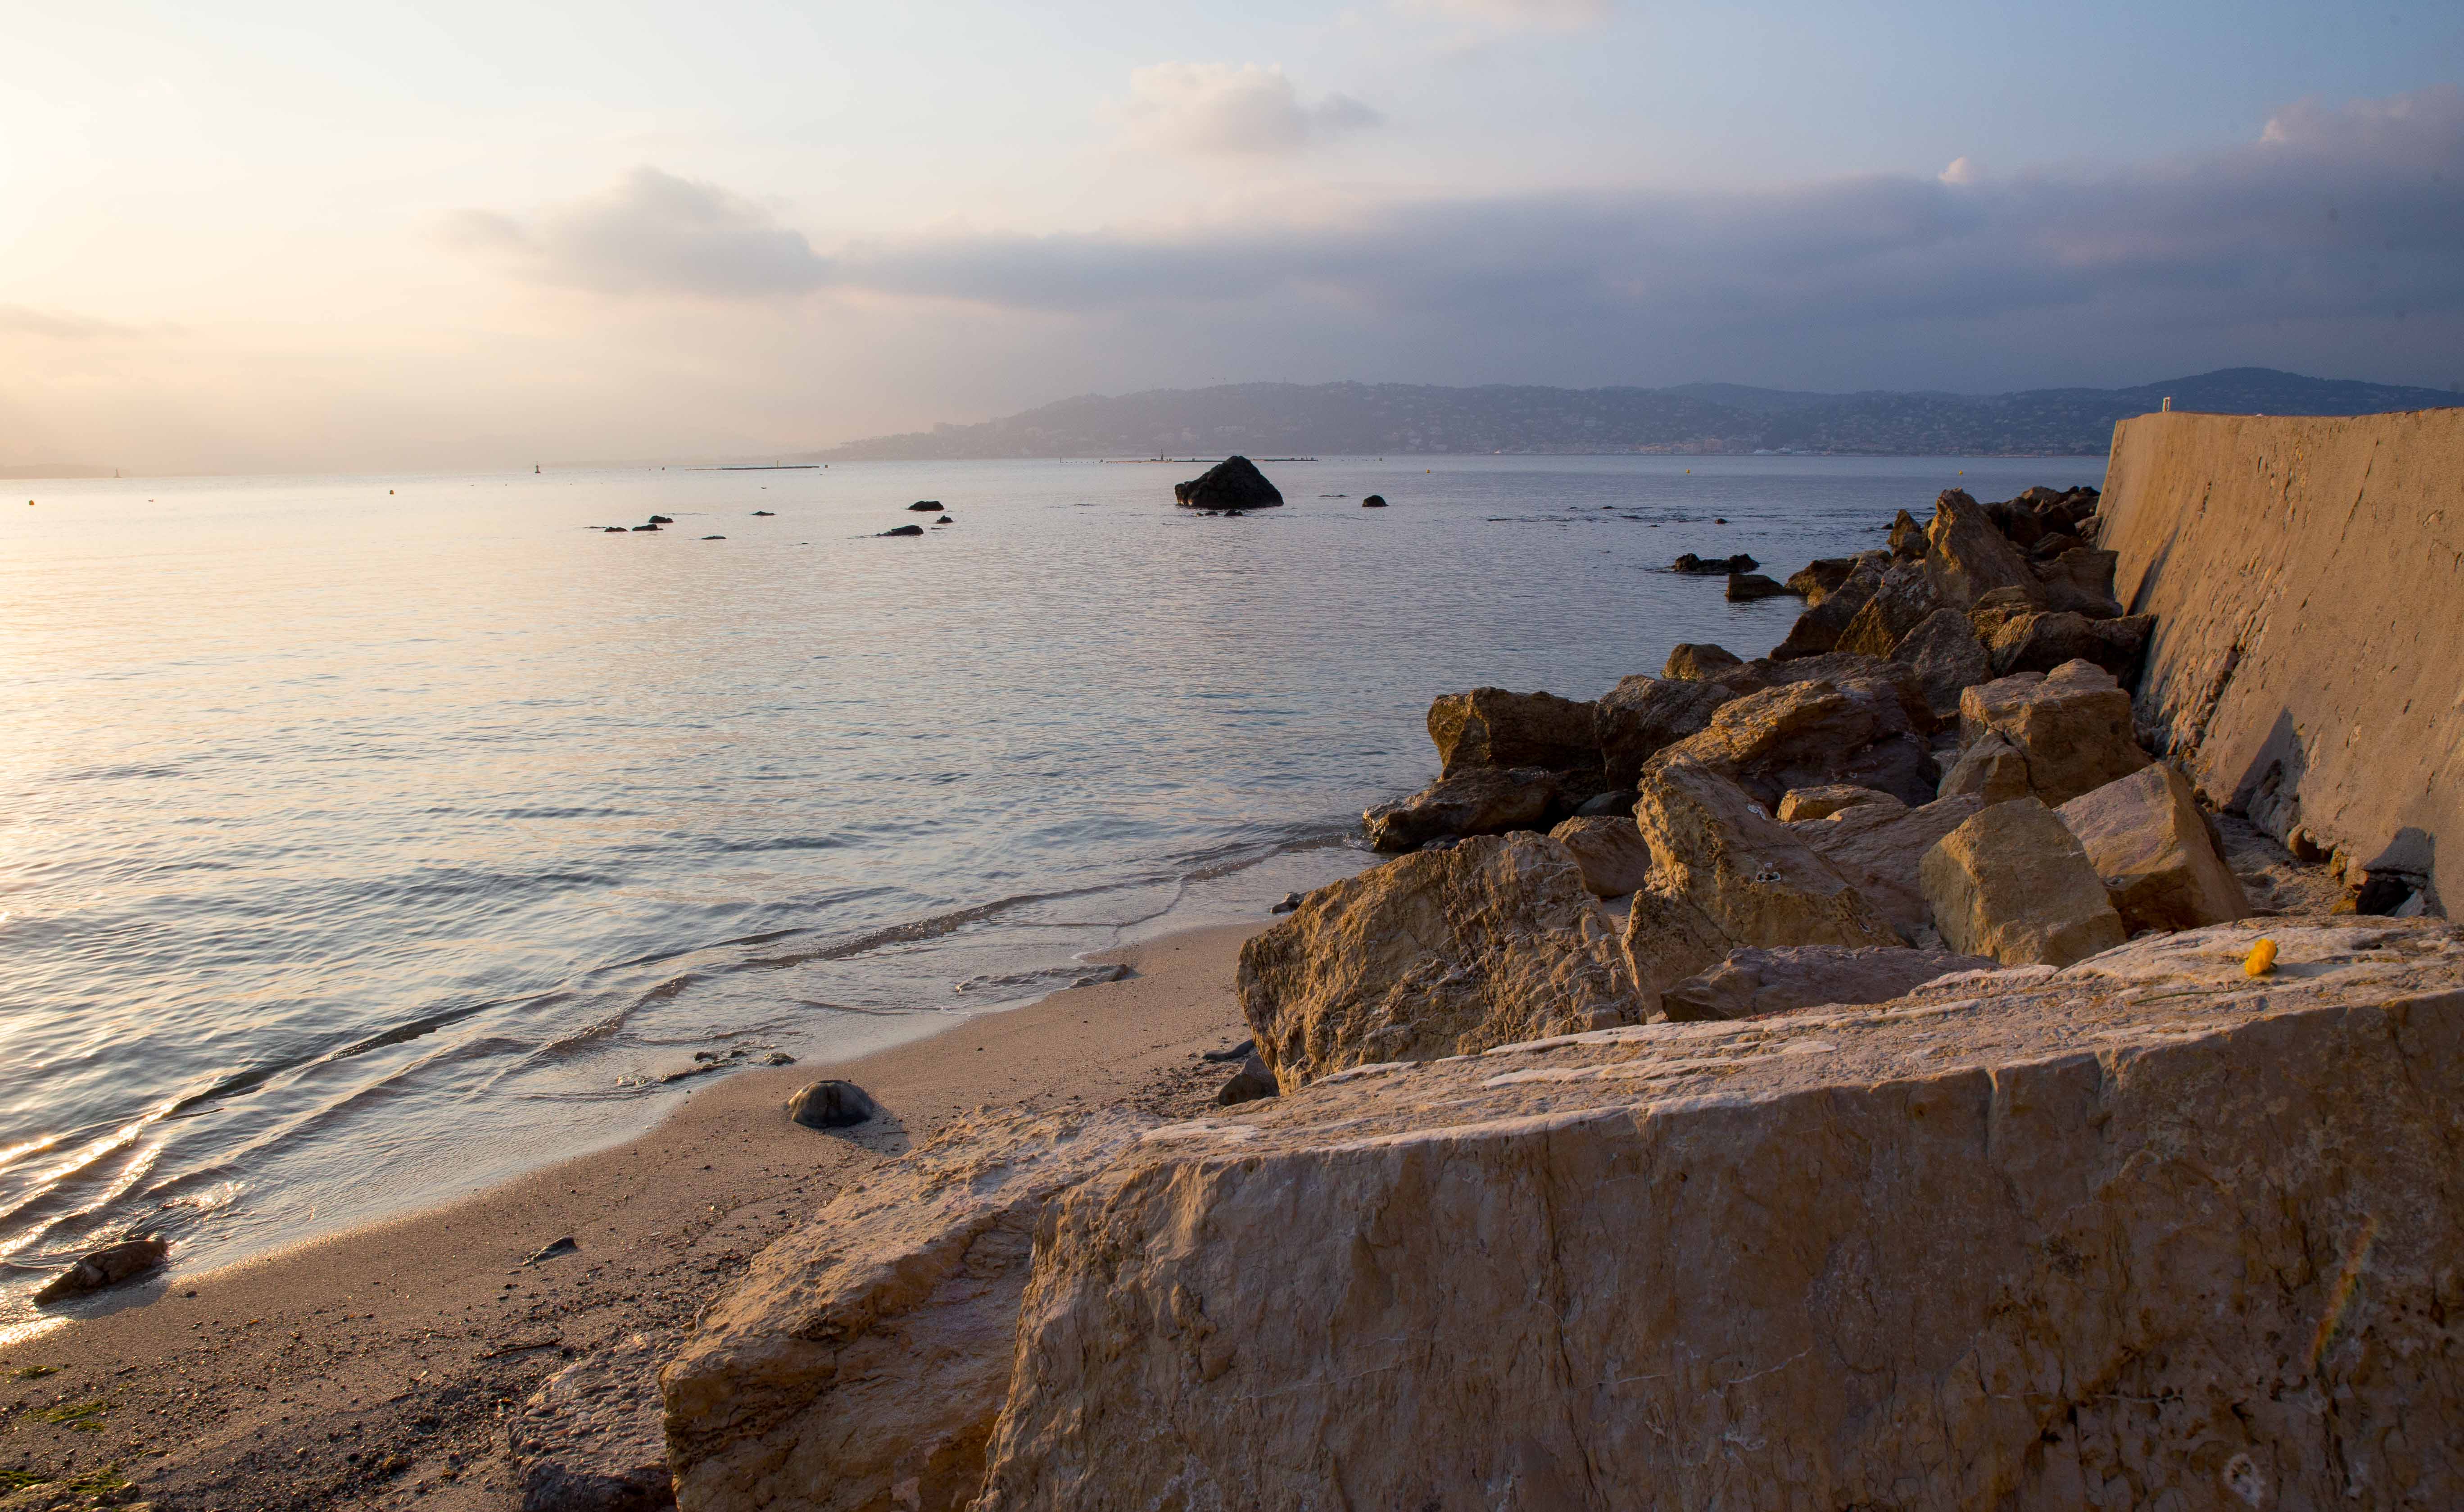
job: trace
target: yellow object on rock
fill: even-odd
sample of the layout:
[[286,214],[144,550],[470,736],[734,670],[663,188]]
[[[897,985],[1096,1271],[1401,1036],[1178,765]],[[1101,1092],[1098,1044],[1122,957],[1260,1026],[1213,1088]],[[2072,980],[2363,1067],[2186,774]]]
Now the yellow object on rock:
[[2246,975],[2255,978],[2270,974],[2274,971],[2277,951],[2277,944],[2273,939],[2261,938],[2251,949],[2245,959],[2243,968]]

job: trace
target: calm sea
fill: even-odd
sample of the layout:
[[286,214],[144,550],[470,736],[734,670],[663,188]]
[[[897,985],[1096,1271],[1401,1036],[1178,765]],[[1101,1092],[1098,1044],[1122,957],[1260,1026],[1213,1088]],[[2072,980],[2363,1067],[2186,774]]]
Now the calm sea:
[[[1362,807],[1419,784],[1434,766],[1420,721],[1432,694],[1485,683],[1590,698],[1691,639],[1755,655],[1783,635],[1796,602],[1728,606],[1718,582],[1665,572],[1675,554],[1750,552],[1782,576],[1812,557],[1876,545],[1890,516],[1957,483],[1984,497],[2101,479],[2101,460],[1440,457],[1268,463],[1290,507],[1242,519],[1198,519],[1170,504],[1187,466],[1040,462],[850,465],[813,471],[571,471],[513,475],[19,482],[0,520],[0,1264],[7,1323],[39,1267],[132,1227],[167,1234],[183,1266],[211,1265],[446,1197],[643,1129],[697,1082],[674,1074],[764,1056],[844,1056],[1028,1001],[1078,977],[1084,953],[1173,927],[1261,916],[1271,900],[1367,865],[1353,832]],[[917,539],[876,539],[917,498],[942,500],[956,522]],[[602,533],[657,512],[676,521],[659,533]]]

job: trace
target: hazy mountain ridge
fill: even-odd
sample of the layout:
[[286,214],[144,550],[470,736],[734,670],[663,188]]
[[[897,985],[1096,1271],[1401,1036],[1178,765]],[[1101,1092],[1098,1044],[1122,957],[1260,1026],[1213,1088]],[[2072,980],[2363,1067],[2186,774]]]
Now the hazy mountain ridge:
[[2349,414],[2464,405],[2464,393],[2307,376],[2247,367],[2117,389],[2065,388],[1977,396],[1934,392],[1816,393],[1703,382],[1664,389],[1611,388],[1582,389],[1504,385],[1458,388],[1391,384],[1253,384],[1073,397],[1001,419],[852,442],[807,456],[827,461],[1177,455],[1346,455],[1390,453],[1728,453],[1781,449],[1848,455],[2099,455],[2107,450],[2116,420],[2159,409],[2168,396],[2176,409],[2255,413]]

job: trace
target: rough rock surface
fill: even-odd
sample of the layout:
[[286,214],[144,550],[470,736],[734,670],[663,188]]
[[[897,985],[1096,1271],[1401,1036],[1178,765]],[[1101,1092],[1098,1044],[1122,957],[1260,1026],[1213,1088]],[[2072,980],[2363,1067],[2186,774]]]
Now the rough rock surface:
[[1993,957],[2006,966],[2066,966],[2123,944],[2127,934],[2083,848],[2057,814],[2032,797],[1982,808],[1927,852],[1921,864],[1922,883],[1937,927],[1952,950]]
[[2042,602],[2042,588],[2024,556],[2004,537],[1982,506],[1962,490],[1952,489],[1939,496],[1935,517],[1927,527],[1928,545],[1926,563],[1943,605],[1967,610],[1989,591],[2017,589],[2033,602]]
[[1886,680],[1852,681],[1841,679],[1786,683],[1719,705],[1699,732],[1670,745],[1652,759],[1654,763],[1683,761],[1714,770],[1739,784],[1770,810],[1792,789],[1845,784],[1878,789],[1911,803],[1933,797],[1939,776],[1924,742],[1914,734],[1896,685]]
[[1684,895],[1655,886],[1638,890],[1626,903],[1626,914],[1620,933],[1620,950],[1631,981],[1655,1006],[1664,989],[1696,973],[1723,958],[1734,945],[1718,925]]
[[1331,1073],[1366,1064],[1463,1054],[1535,1035],[1638,1020],[1656,1011],[1630,980],[1617,941],[1566,846],[1541,834],[1475,838],[1446,851],[1406,856],[1315,890],[1296,912],[1243,945],[1238,974],[1240,1002],[1261,1055],[1287,1094]]
[[1540,825],[1559,793],[1556,774],[1535,767],[1507,769],[1470,767],[1441,778],[1411,797],[1365,811],[1363,824],[1372,848],[1386,852],[1410,851],[1438,838],[1495,834]]
[[1606,779],[1617,786],[1631,787],[1644,762],[1664,748],[1704,729],[1719,707],[1754,689],[1757,684],[1732,686],[1733,674],[1709,679],[1632,676],[1622,678],[1616,688],[1595,702],[1595,740],[1605,765]]
[[84,1254],[35,1292],[33,1300],[39,1304],[73,1298],[107,1288],[159,1268],[168,1256],[169,1243],[157,1235],[139,1235],[121,1240]]
[[1847,809],[1870,805],[1885,806],[1894,813],[1906,812],[1908,806],[1901,800],[1878,789],[1851,785],[1840,784],[1791,789],[1782,795],[1775,815],[1783,823],[1828,819]]
[[1963,690],[1991,678],[1990,654],[1977,637],[1968,617],[1954,610],[1941,609],[1921,621],[1890,650],[1891,658],[1911,668],[1924,693],[1929,711],[1940,723],[1956,721]]
[[1745,660],[1716,644],[1688,643],[1681,642],[1673,648],[1664,664],[1662,678],[1689,680],[1706,680],[1746,666]]
[[1761,573],[1733,572],[1728,575],[1724,595],[1730,602],[1750,602],[1788,594],[1790,590],[1782,584]]
[[1285,503],[1281,493],[1247,457],[1235,455],[1208,470],[1199,478],[1175,485],[1176,503],[1182,507],[1224,511],[1276,507]]
[[1595,711],[1592,702],[1568,700],[1545,692],[1522,694],[1485,687],[1435,699],[1427,716],[1427,730],[1441,756],[1441,774],[1450,775],[1470,767],[1539,767],[1556,769],[1598,765],[1594,733]]
[[549,1377],[515,1413],[507,1435],[521,1488],[523,1512],[647,1512],[675,1504],[663,1428],[659,1371],[676,1341],[635,1333],[612,1349],[579,1359]]
[[1855,571],[1860,559],[1857,557],[1815,559],[1785,581],[1788,589],[1807,599],[1809,606],[1818,604],[1821,598],[1843,584]]
[[2095,619],[2119,618],[2124,611],[2114,591],[2119,553],[2083,547],[2070,547],[2050,560],[2035,563],[2034,569],[2043,586],[2044,606],[2050,611],[2078,612]]
[[1631,817],[1577,817],[1563,822],[1551,832],[1551,837],[1565,845],[1580,869],[1584,889],[1600,898],[1616,898],[1632,894],[1649,883],[1653,864],[1650,851]]
[[1031,1114],[987,1111],[960,1122],[873,1181],[840,1194],[807,1225],[761,1251],[743,1280],[706,1313],[696,1333],[662,1372],[666,1434],[679,1505],[687,1512],[854,1512],[894,1508],[953,1512],[967,1505],[981,1481],[983,1445],[1009,1385],[1015,1330],[1036,1227],[1049,1199],[1100,1168],[1156,1121],[1129,1108]]
[[1362,1078],[1235,1116],[1170,1126],[1059,1204],[1022,1318],[1017,1385],[997,1431],[983,1512],[1285,1507],[1598,1512],[1710,1507],[2271,1508],[2464,1504],[2464,1460],[2448,1451],[2464,1412],[2464,1186],[2453,1089],[2464,1082],[2464,953],[2444,924],[2265,922],[2283,948],[2277,976],[2255,984],[2239,973],[2256,921],[2143,942],[2069,968],[1947,978],[1897,1002],[1724,1024],[1642,1026]]
[[1799,946],[1775,949],[1737,949],[1713,967],[1665,989],[1662,1004],[1671,1022],[1704,1022],[1737,1019],[1829,1004],[1871,1004],[1897,998],[1947,973],[1995,969],[1996,962],[1984,958],[1900,947]]
[[1877,589],[1843,631],[1834,650],[1888,659],[1901,641],[1945,604],[1925,563],[1901,563],[1890,567]]
[[1963,750],[1949,771],[1945,774],[1938,790],[1943,798],[1969,794],[1991,805],[2032,795],[2027,759],[2016,745],[2000,734],[1989,732]]
[[1636,823],[1651,851],[1661,889],[1689,901],[1709,919],[1730,945],[1749,946],[1899,945],[1899,938],[1854,886],[1792,831],[1769,816],[1743,789],[1715,771],[1681,761],[1655,763],[1644,774],[1637,795]]
[[2071,660],[2086,660],[2125,680],[2135,678],[2154,626],[2151,616],[2093,619],[2077,612],[2026,613],[2005,620],[1993,634],[1987,649],[1994,677],[2028,671],[2048,672]]
[[2464,558],[2464,510],[2456,507],[2455,480],[2464,475],[2464,408],[2341,418],[2158,414],[2123,421],[2116,433],[2101,544],[2119,552],[2119,596],[2160,623],[2139,689],[2140,716],[2217,811],[2245,812],[2279,841],[2320,854],[2372,857],[2408,831],[2435,843],[2428,862],[2444,898],[2464,898],[2464,594],[2456,591],[2456,564]]
[[1952,795],[1914,808],[1861,807],[1844,810],[1826,819],[1793,824],[1789,828],[1851,882],[1896,929],[1910,937],[1932,921],[1920,878],[1924,856],[1936,843],[1986,806],[1974,795]]
[[1826,654],[1835,650],[1842,634],[1882,583],[1884,555],[1874,553],[1859,558],[1852,574],[1800,614],[1783,642],[1771,653],[1774,661]]
[[2250,912],[2241,885],[2222,856],[2187,780],[2169,765],[2154,764],[2063,804],[2056,812],[2080,842],[2127,929],[2182,930],[2240,919]]
[[1962,744],[1971,745],[1989,733],[2001,735],[2026,761],[2030,791],[2053,807],[2145,767],[2150,759],[2136,744],[2129,699],[2109,675],[2088,663],[2074,661],[2044,675],[2019,674],[1968,689],[1961,701]]

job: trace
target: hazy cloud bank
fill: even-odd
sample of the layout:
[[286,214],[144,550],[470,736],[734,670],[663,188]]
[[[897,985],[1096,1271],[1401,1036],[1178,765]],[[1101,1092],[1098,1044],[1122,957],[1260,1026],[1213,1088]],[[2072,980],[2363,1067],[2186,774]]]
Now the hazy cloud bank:
[[1175,62],[1138,69],[1133,74],[1131,98],[1119,110],[1133,142],[1156,150],[1205,155],[1287,157],[1382,122],[1382,117],[1365,104],[1339,94],[1305,104],[1294,85],[1278,67]]

